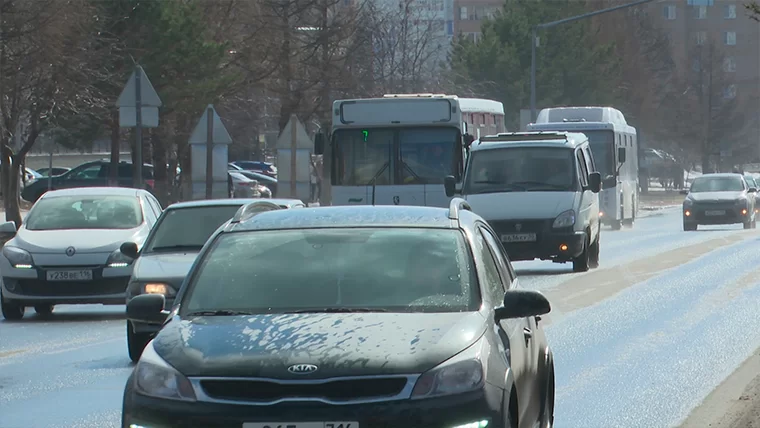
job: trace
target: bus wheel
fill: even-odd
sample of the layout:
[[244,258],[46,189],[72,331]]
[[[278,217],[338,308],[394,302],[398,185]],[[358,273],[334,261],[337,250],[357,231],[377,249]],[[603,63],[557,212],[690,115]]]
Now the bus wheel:
[[622,226],[622,224],[621,220],[612,220],[611,226],[612,228],[612,230],[620,230]]

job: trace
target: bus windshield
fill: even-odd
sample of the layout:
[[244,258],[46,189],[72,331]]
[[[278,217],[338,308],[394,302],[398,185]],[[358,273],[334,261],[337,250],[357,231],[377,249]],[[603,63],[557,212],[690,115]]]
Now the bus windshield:
[[459,131],[455,128],[425,127],[397,128],[341,129],[334,132],[333,148],[335,158],[333,184],[347,186],[405,184],[442,184],[444,176],[454,174],[459,157],[455,156],[458,145]]
[[588,130],[578,131],[583,133],[588,137],[590,146],[597,170],[603,179],[615,176],[614,147],[614,135],[612,130],[598,130],[590,131]]

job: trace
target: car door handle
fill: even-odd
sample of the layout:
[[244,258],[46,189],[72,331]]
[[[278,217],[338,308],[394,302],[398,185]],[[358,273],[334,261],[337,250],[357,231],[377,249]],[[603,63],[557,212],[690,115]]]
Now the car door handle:
[[529,328],[525,327],[523,331],[526,341],[532,338],[532,332]]

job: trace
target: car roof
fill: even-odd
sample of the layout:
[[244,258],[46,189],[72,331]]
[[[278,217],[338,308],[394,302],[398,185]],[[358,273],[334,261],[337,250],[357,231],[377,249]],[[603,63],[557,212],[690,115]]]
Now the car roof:
[[407,206],[375,206],[366,205],[362,206],[339,206],[304,208],[294,210],[286,209],[262,212],[239,223],[231,223],[226,232],[257,230],[320,228],[392,227],[458,228],[457,223],[450,218],[448,209],[431,207]]
[[485,150],[489,150],[519,147],[555,147],[573,149],[582,145],[588,140],[584,134],[579,132],[553,131],[542,131],[538,132],[516,132],[502,133],[495,135],[484,136],[472,144],[470,151],[473,152]]
[[258,200],[260,199],[248,198],[235,198],[231,199],[209,199],[179,202],[172,204],[165,208],[166,210],[196,207],[223,206],[241,206]]
[[743,178],[743,175],[738,173],[708,173],[695,178],[694,180],[697,180],[701,178],[711,178],[713,177],[718,178],[722,177]]
[[135,196],[135,197],[146,191],[140,189],[121,187],[111,187],[104,186],[100,187],[81,187],[48,191],[42,195],[41,199],[65,196]]

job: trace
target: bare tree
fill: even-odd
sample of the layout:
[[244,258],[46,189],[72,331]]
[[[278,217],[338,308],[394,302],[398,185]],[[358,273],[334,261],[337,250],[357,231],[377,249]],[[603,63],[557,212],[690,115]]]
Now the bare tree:
[[3,17],[0,29],[0,103],[2,126],[0,157],[2,164],[3,197],[6,219],[21,224],[18,191],[18,179],[25,156],[37,140],[41,133],[55,125],[55,121],[62,113],[93,107],[92,103],[99,98],[91,82],[99,80],[88,73],[98,71],[87,67],[89,40],[89,4],[82,0],[60,2],[53,0],[29,2],[25,1],[1,0],[0,7]]

